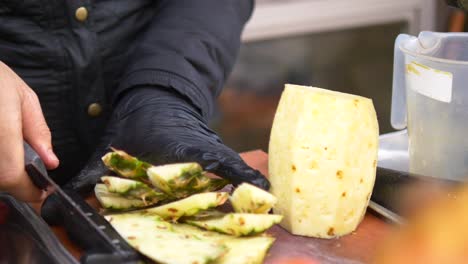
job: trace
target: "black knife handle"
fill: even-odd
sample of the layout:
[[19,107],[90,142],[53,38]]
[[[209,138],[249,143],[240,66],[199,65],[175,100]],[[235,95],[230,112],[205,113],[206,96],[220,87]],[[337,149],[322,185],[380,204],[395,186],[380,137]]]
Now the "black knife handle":
[[45,175],[47,175],[47,171],[43,162],[39,156],[31,146],[27,142],[23,141],[24,151],[24,159],[25,169],[30,178],[34,185],[40,189],[44,190],[48,188],[49,183]]
[[33,183],[40,189],[45,189],[49,186],[53,187],[55,191],[47,197],[42,206],[41,211],[41,215],[48,224],[57,225],[63,225],[71,240],[80,246],[85,251],[83,257],[80,262],[85,264],[118,263],[138,263],[140,259],[139,255],[118,233],[104,218],[100,215],[78,194],[72,190],[65,190],[56,185],[53,180],[49,178],[44,164],[39,156],[29,144],[23,141],[24,149],[24,161],[26,170]]
[[41,214],[50,224],[50,217],[43,216],[52,214],[55,224],[62,225],[66,231],[69,238],[77,245],[84,250],[84,254],[80,261],[85,264],[114,263],[138,263],[140,256],[118,233],[103,216],[97,213],[79,194],[72,190],[66,189],[62,189],[71,200],[70,203],[61,198],[57,193],[53,193],[48,197],[44,203]]

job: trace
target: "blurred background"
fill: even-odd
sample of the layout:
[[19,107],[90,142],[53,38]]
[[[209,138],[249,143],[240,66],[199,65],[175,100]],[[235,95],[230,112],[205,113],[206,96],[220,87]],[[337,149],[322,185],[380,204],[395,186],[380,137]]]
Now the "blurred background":
[[393,131],[390,122],[390,110],[392,87],[394,40],[399,33],[407,33],[417,35],[421,30],[442,31],[464,31],[464,14],[447,7],[444,0],[349,0],[345,1],[327,0],[257,0],[255,11],[244,32],[242,45],[237,62],[227,83],[217,102],[217,110],[210,126],[219,133],[225,143],[239,152],[255,149],[267,151],[270,129],[279,99],[285,83],[289,83],[313,86],[365,96],[373,99],[379,120],[381,134]]

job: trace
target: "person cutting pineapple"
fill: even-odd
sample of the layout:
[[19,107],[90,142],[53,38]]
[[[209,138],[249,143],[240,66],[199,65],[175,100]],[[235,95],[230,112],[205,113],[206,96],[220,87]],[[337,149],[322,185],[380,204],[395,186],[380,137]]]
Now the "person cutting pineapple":
[[233,66],[240,44],[240,36],[244,25],[251,15],[253,7],[252,0],[146,1],[97,2],[83,1],[55,1],[47,4],[32,0],[19,3],[6,1],[0,4],[0,140],[0,189],[24,201],[36,201],[44,199],[46,194],[35,188],[27,176],[23,166],[23,139],[33,147],[45,163],[55,181],[68,188],[80,191],[90,191],[107,170],[100,159],[112,146],[150,163],[157,164],[191,161],[200,163],[205,170],[212,172],[236,184],[246,181],[268,190],[269,183],[260,172],[251,168],[208,127],[207,122],[213,110],[214,102]]

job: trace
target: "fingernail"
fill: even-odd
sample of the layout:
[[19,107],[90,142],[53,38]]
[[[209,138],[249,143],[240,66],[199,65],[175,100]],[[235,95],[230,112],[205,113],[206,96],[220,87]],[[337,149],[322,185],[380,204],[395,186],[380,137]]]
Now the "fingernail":
[[52,149],[48,149],[47,151],[48,157],[52,160],[50,161],[57,162],[58,164],[59,160],[58,158],[55,154]]
[[48,192],[44,190],[41,190],[41,192],[40,201],[44,201],[48,195]]

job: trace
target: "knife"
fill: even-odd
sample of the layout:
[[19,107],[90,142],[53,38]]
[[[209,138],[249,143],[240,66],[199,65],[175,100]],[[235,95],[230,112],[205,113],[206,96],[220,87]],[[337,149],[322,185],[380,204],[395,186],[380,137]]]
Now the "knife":
[[458,186],[462,183],[458,181],[422,175],[378,167],[373,191],[371,196],[371,200],[369,207],[389,220],[399,224],[404,223],[407,216],[418,211],[422,207],[428,204],[437,197],[454,195],[454,188]]
[[43,203],[49,205],[49,214],[51,210],[50,205],[53,205],[53,209],[54,219],[63,225],[70,239],[84,250],[84,253],[80,260],[81,263],[88,263],[92,264],[105,263],[137,263],[141,260],[139,254],[118,234],[116,230],[77,193],[72,190],[64,190],[59,186],[49,177],[44,164],[38,155],[27,142],[23,142],[24,147],[25,165],[26,172],[37,187],[44,190],[48,190],[52,192]]

